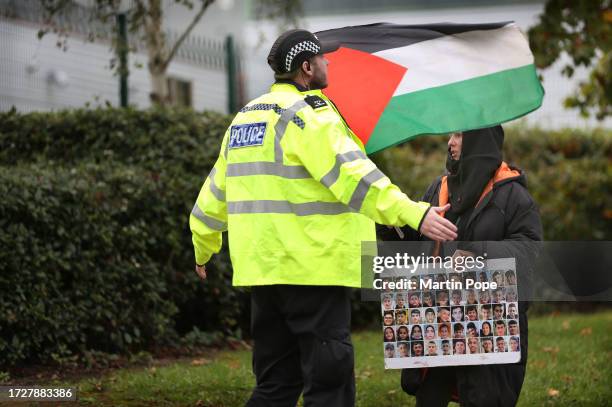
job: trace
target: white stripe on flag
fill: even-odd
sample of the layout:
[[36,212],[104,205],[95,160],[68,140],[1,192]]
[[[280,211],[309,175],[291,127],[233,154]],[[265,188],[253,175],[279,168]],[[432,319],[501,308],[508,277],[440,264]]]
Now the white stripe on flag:
[[409,46],[384,50],[373,54],[406,67],[407,71],[395,92],[394,96],[445,85],[531,64],[533,63],[533,56],[528,45],[527,39],[513,22],[499,29],[472,31],[421,42]]

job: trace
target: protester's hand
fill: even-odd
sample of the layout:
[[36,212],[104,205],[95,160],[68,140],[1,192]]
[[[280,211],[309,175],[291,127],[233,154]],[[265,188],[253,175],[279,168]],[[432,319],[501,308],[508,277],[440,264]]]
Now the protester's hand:
[[433,207],[428,211],[426,216],[421,225],[420,232],[421,233],[432,240],[441,242],[453,240],[457,238],[457,227],[451,222],[440,215],[441,212],[447,212],[450,208],[450,204],[447,204],[442,207]]
[[198,266],[196,263],[195,270],[199,277],[203,280],[205,280],[207,276],[206,271],[205,265]]

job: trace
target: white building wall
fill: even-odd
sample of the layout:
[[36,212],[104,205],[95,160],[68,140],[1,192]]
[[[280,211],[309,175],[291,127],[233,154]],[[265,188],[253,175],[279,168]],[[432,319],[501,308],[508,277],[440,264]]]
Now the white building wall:
[[[85,41],[83,37],[75,34],[68,37],[68,47],[65,52],[56,46],[57,36],[51,33],[38,40],[37,33],[40,27],[32,23],[14,20],[0,19],[0,47],[3,51],[0,55],[0,110],[8,110],[14,106],[20,111],[49,110],[84,107],[88,103],[92,106],[110,104],[116,107],[119,103],[119,79],[108,66],[113,55],[109,43],[99,42],[93,43]],[[192,82],[192,94],[193,108],[197,110],[211,110],[227,112],[228,99],[227,92],[227,77],[224,70],[208,69],[198,65],[176,60],[168,67],[168,74]],[[129,53],[130,73],[128,81],[129,93],[129,103],[140,108],[150,107],[149,93],[151,89],[149,73],[146,68],[146,55]],[[138,62],[143,68],[134,67]]]

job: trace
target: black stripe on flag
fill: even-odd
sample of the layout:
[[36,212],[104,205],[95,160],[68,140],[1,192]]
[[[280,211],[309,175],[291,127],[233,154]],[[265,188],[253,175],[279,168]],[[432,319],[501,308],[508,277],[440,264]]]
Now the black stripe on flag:
[[345,47],[370,53],[379,51],[411,45],[419,42],[471,31],[499,29],[513,22],[511,20],[506,22],[479,24],[461,24],[441,23],[422,25],[402,25],[386,23],[377,23],[366,25],[345,27],[317,32],[317,37],[322,41],[339,41]]

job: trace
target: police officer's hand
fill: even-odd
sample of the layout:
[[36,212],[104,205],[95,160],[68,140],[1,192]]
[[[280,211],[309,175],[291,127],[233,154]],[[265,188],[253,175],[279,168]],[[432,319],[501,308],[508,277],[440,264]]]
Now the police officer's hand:
[[447,212],[450,208],[450,204],[448,204],[443,207],[432,207],[427,213],[425,218],[422,222],[419,232],[431,239],[435,241],[448,241],[456,239],[457,235],[457,227],[451,222],[439,214],[442,212]]
[[203,280],[205,280],[207,276],[206,271],[205,265],[201,265],[201,266],[196,264],[195,269],[195,270],[199,277]]

